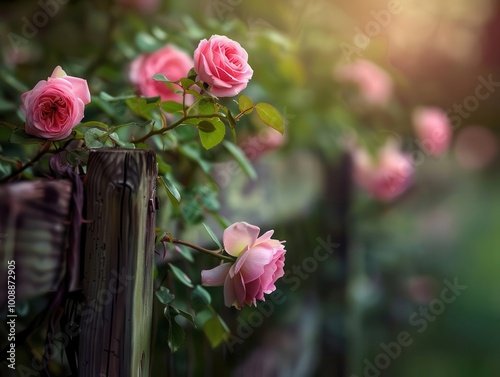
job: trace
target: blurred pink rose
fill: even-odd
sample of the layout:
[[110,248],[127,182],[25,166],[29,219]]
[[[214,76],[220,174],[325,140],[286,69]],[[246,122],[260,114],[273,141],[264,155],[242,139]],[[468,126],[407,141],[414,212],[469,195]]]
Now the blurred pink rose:
[[243,140],[238,144],[243,151],[248,159],[255,161],[267,153],[278,149],[284,145],[286,141],[286,136],[271,128],[267,127],[261,129],[257,134],[243,136]]
[[136,10],[144,14],[149,14],[154,12],[158,9],[160,4],[160,0],[118,0],[118,3],[122,5],[123,6]]
[[[167,46],[149,54],[143,54],[137,57],[130,65],[129,76],[130,80],[136,87],[140,94],[149,97],[160,96],[162,101],[168,100],[182,102],[182,95],[174,93],[179,87],[175,86],[173,90],[164,82],[155,81],[151,78],[156,74],[163,74],[171,81],[176,81],[187,76],[188,72],[193,66],[193,62],[190,56],[173,46]],[[190,95],[187,103],[191,104],[193,100]]]
[[231,225],[224,231],[223,241],[226,252],[237,258],[234,264],[224,263],[210,270],[201,271],[202,282],[203,286],[217,286],[224,285],[225,304],[229,307],[234,306],[239,309],[245,304],[249,306],[256,305],[256,299],[265,301],[264,295],[273,292],[276,288],[274,284],[276,280],[284,275],[284,268],[285,251],[282,242],[271,238],[274,231],[272,230],[259,237],[260,228],[245,222],[239,222]]
[[422,107],[414,110],[412,115],[413,125],[421,146],[428,155],[438,156],[442,154],[448,149],[452,134],[452,128],[449,120],[446,114],[442,109],[435,107]]
[[483,126],[477,125],[472,125],[464,128],[458,133],[454,147],[454,154],[460,165],[464,168],[470,170],[477,170],[485,167],[489,164],[497,157],[499,150],[499,145],[497,136],[489,129]]
[[60,140],[64,139],[70,135],[73,127],[79,123],[84,117],[84,108],[86,104],[90,103],[90,93],[86,80],[76,77],[68,76],[60,66],[57,66],[48,80],[40,80],[35,87],[21,96],[22,100],[21,109],[26,118],[25,133],[41,138],[51,140]]
[[382,68],[367,60],[360,59],[348,65],[341,66],[335,70],[334,74],[337,80],[347,83],[352,83],[358,87],[365,101],[371,105],[380,106],[386,105],[393,93],[393,83],[392,79]]
[[414,169],[409,156],[400,151],[396,143],[389,141],[379,150],[375,159],[370,156],[366,150],[357,148],[353,152],[353,160],[354,178],[357,184],[376,198],[383,201],[390,201],[404,192],[410,184],[412,179]]
[[245,89],[253,74],[253,70],[248,64],[248,55],[238,42],[233,41],[225,36],[214,35],[208,40],[202,39],[194,53],[194,66],[195,70],[198,74],[198,79],[206,83],[211,86],[210,92],[215,96],[224,97],[230,97],[236,95]]

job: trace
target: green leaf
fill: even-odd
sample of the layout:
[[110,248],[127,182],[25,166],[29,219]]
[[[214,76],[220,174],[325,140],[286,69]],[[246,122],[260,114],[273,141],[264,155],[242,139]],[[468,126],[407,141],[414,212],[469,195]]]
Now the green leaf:
[[199,100],[194,107],[194,109],[198,112],[195,114],[200,115],[207,115],[214,114],[216,111],[216,106],[213,100],[204,98],[204,99]]
[[138,97],[135,95],[128,95],[120,96],[116,97],[111,95],[106,92],[103,91],[99,93],[99,98],[107,102],[112,102],[123,101],[129,99]]
[[128,142],[123,141],[121,140],[116,132],[114,132],[109,135],[109,138],[113,140],[116,144],[124,148],[135,149],[135,144]]
[[30,135],[26,134],[24,130],[20,129],[16,129],[11,133],[9,141],[12,143],[17,144],[40,144],[44,142],[43,140]]
[[180,80],[181,86],[185,89],[189,89],[193,86],[195,85],[195,81],[188,78],[181,78]]
[[108,125],[104,123],[96,121],[91,121],[87,122],[81,123],[80,124],[74,127],[74,129],[89,128],[101,128],[105,130],[108,130]]
[[207,150],[212,148],[219,144],[224,138],[226,130],[224,123],[220,119],[216,118],[212,118],[210,121],[216,129],[210,132],[206,132],[199,130],[200,139],[203,146]]
[[187,247],[183,245],[176,245],[175,247],[175,251],[177,252],[184,258],[188,261],[192,263],[194,262],[194,258],[193,258],[191,250]]
[[254,105],[252,99],[249,97],[245,95],[241,95],[238,100],[238,104],[240,112],[247,114],[250,114],[253,110]]
[[195,224],[200,223],[203,219],[203,211],[201,205],[193,199],[189,200],[184,200],[180,207],[180,213],[184,221],[188,224]]
[[209,305],[211,304],[211,297],[210,293],[201,286],[197,285],[195,289],[192,291],[191,296],[191,304],[193,309],[197,312],[198,312],[204,309]]
[[186,94],[190,94],[194,96],[194,97],[198,99],[202,99],[204,98],[198,91],[191,89],[187,89],[185,90]]
[[157,181],[159,181],[163,186],[167,192],[167,194],[172,205],[175,211],[177,211],[179,206],[179,202],[171,193],[169,189],[169,185],[168,187],[165,180],[162,176],[158,176]]
[[203,330],[205,334],[210,342],[213,349],[223,342],[228,339],[230,332],[226,324],[219,315],[215,315],[209,319],[205,322],[203,326]]
[[206,230],[209,235],[214,242],[218,247],[218,248],[222,249],[223,248],[221,244],[216,236],[210,227],[204,223],[202,223]]
[[191,144],[185,144],[183,145],[179,145],[179,152],[186,157],[194,161],[198,164],[205,174],[209,175],[210,173],[211,168],[211,164],[209,163],[201,157],[200,149],[196,147]]
[[107,134],[107,132],[97,128],[91,128],[85,132],[84,137],[84,138],[87,148],[101,148],[105,146],[105,142],[103,142],[100,138]]
[[204,120],[203,120],[197,124],[198,129],[204,132],[208,133],[212,132],[216,130],[215,126],[211,122]]
[[227,120],[230,126],[233,133],[236,126],[236,121],[233,116],[229,109],[227,109]]
[[187,79],[188,78],[192,80],[195,81],[197,76],[197,72],[195,71],[194,67],[190,69],[187,75]]
[[168,345],[172,352],[175,352],[180,349],[184,342],[185,338],[185,333],[183,328],[176,322],[175,318],[172,318],[171,312],[168,306],[164,310],[164,314],[168,321]]
[[252,164],[247,158],[242,150],[236,145],[226,140],[222,144],[234,158],[238,163],[247,176],[252,180],[257,180],[257,174]]
[[193,314],[190,313],[182,309],[172,306],[171,307],[171,311],[183,317],[187,320],[192,324],[194,325],[195,323]]
[[171,303],[174,300],[175,296],[171,293],[170,293],[169,289],[163,286],[160,286],[159,290],[156,291],[155,294],[158,299],[161,303],[166,305]]
[[6,176],[11,173],[12,168],[10,164],[1,160],[0,161],[0,177],[5,176]]
[[220,226],[225,229],[229,227],[231,224],[231,223],[228,219],[217,213],[213,213],[211,214]]
[[160,97],[152,97],[148,98],[142,97],[137,97],[135,98],[128,98],[125,102],[130,109],[133,113],[144,118],[148,120],[153,119],[154,112],[158,110],[159,106]]
[[277,110],[271,105],[266,103],[258,103],[255,108],[260,119],[267,125],[272,128],[273,128],[282,134],[284,134],[284,124],[281,116]]
[[194,287],[190,279],[189,278],[182,270],[170,263],[169,262],[169,266],[174,275],[180,282],[189,287],[192,288]]
[[198,185],[193,191],[196,200],[201,204],[203,208],[210,212],[218,212],[220,209],[220,203],[218,199],[217,191],[205,185]]
[[159,227],[156,227],[155,230],[155,242],[160,242],[164,237],[168,235],[167,231]]
[[152,79],[156,81],[163,82],[171,82],[165,75],[161,74],[156,74],[152,76]]
[[160,104],[161,108],[168,113],[182,112],[183,108],[183,104],[175,101],[165,101]]
[[150,34],[142,31],[138,33],[137,34],[135,38],[135,42],[137,46],[141,51],[142,52],[152,52],[156,50],[160,47],[160,45],[159,41]]
[[172,181],[168,176],[163,176],[165,177],[158,177],[163,180],[164,183],[166,188],[168,191],[178,203],[179,201],[180,203],[181,197],[180,193],[177,188]]

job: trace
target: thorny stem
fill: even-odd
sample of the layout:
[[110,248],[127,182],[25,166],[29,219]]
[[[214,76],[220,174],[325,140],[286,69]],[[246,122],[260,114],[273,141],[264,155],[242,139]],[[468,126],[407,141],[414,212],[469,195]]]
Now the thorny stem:
[[160,241],[165,242],[169,242],[186,246],[198,251],[199,251],[225,261],[233,263],[235,262],[235,258],[230,256],[226,256],[219,253],[223,252],[223,249],[215,250],[210,250],[194,244],[175,238],[173,238],[168,235],[167,235]]
[[162,134],[177,127],[189,119],[202,119],[217,118],[221,119],[226,117],[220,114],[199,114],[197,115],[188,115],[184,116],[176,122],[167,127],[163,127],[160,129],[154,130],[140,138],[132,141],[132,143],[137,144],[143,142],[149,138],[155,135]]

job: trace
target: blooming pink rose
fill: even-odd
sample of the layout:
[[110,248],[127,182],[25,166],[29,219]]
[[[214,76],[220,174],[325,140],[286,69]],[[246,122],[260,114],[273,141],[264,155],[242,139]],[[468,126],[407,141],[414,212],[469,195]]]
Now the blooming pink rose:
[[[150,54],[143,54],[137,57],[130,65],[129,74],[130,81],[135,85],[140,94],[149,97],[160,96],[163,101],[171,100],[172,101],[182,102],[182,95],[175,93],[175,90],[181,88],[176,87],[172,90],[166,83],[157,81],[151,78],[156,74],[163,74],[169,81],[176,81],[187,76],[189,71],[193,66],[193,62],[189,55],[173,46],[166,46]],[[192,96],[186,96],[189,104],[193,102]]]
[[247,85],[254,72],[247,62],[248,58],[247,52],[242,48],[240,44],[224,36],[214,35],[208,40],[202,39],[194,53],[194,68],[198,75],[198,79],[206,83],[211,86],[210,92],[215,96],[224,97],[229,97],[234,96],[241,92]]
[[425,152],[431,155],[438,156],[445,152],[448,148],[452,134],[452,128],[449,120],[446,114],[442,109],[435,107],[425,107],[414,110],[412,117],[413,121],[413,125],[421,145]]
[[69,136],[73,127],[79,123],[84,117],[84,108],[86,104],[90,103],[90,93],[86,80],[80,78],[69,76],[58,66],[47,80],[42,80],[31,90],[21,95],[22,100],[21,109],[26,118],[25,132],[40,138],[51,140],[61,140]]
[[381,68],[368,60],[360,59],[348,65],[341,66],[334,72],[335,76],[339,81],[353,84],[358,87],[365,101],[371,105],[380,106],[386,105],[393,93],[393,82],[390,76]]
[[363,188],[377,199],[384,201],[390,201],[404,192],[410,184],[412,179],[414,169],[409,156],[401,152],[396,143],[391,142],[387,142],[385,146],[378,151],[378,154],[374,160],[364,149],[356,149],[353,153],[353,159],[354,179],[359,186]]
[[259,237],[260,228],[245,222],[239,222],[231,225],[224,231],[223,241],[226,252],[237,258],[235,263],[224,263],[210,270],[201,271],[202,284],[206,286],[217,286],[224,285],[225,304],[229,307],[234,306],[239,309],[245,304],[249,306],[256,305],[256,298],[265,302],[264,295],[275,291],[275,281],[284,275],[284,268],[285,251],[282,242],[271,238],[274,231],[272,230]]

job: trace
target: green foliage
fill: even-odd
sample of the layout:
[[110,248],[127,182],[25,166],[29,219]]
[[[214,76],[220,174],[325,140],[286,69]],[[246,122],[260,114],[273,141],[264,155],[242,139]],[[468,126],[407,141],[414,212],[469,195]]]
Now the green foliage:
[[218,247],[219,249],[223,249],[223,248],[221,244],[216,236],[212,230],[207,224],[203,223],[203,225],[205,228],[207,232],[211,238],[215,243]]
[[242,113],[249,114],[253,111],[254,105],[254,104],[250,97],[249,97],[245,95],[241,95],[238,100],[238,104],[240,112]]
[[[201,129],[198,124],[199,130],[199,134],[201,142],[204,148],[208,150],[216,146],[221,143],[225,136],[226,128],[223,122],[218,118],[214,118],[202,122],[206,125],[207,123],[212,125],[213,129],[206,131]],[[207,128],[210,129],[210,127]]]
[[15,129],[11,134],[9,141],[14,144],[39,144],[43,143],[43,140],[27,134],[25,132],[23,129]]
[[182,346],[184,342],[185,338],[185,332],[181,325],[177,324],[176,317],[172,317],[171,311],[165,307],[164,314],[168,321],[168,345],[172,352],[178,351]]
[[163,101],[160,106],[162,110],[166,111],[168,113],[172,113],[181,112],[183,111],[183,107],[181,103],[174,101]]
[[238,163],[247,176],[252,180],[257,180],[257,174],[253,166],[244,153],[238,146],[228,141],[223,141],[223,145]]
[[169,264],[170,270],[171,270],[176,279],[186,286],[190,288],[194,287],[190,279],[181,269],[170,263]]
[[168,288],[161,286],[155,293],[156,296],[161,303],[167,305],[171,303],[174,300],[175,296],[170,292]]
[[270,127],[273,128],[282,134],[284,133],[284,125],[283,120],[281,116],[277,110],[271,105],[266,103],[259,103],[254,106],[258,115],[262,122],[263,122]]
[[147,120],[154,119],[154,115],[157,111],[160,106],[160,97],[145,98],[143,97],[137,97],[135,98],[129,98],[125,100],[126,104],[133,113]]
[[204,309],[209,305],[211,304],[211,298],[210,293],[206,290],[200,285],[197,285],[191,294],[191,305],[193,309],[197,312],[198,312]]

